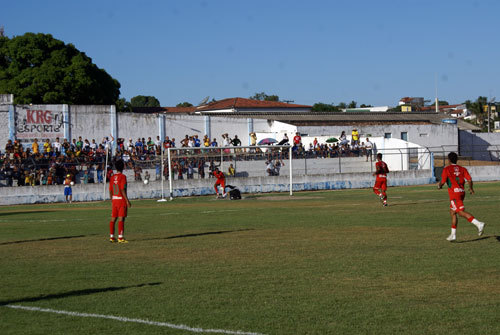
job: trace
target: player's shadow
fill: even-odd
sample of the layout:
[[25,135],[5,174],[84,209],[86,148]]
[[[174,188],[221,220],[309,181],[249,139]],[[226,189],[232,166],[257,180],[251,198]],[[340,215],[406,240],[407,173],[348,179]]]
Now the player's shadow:
[[78,235],[70,236],[52,237],[44,238],[27,240],[23,240],[6,242],[0,243],[0,245],[4,245],[17,244],[34,242],[47,241],[64,239],[83,238],[81,237],[94,236],[98,234],[91,234],[89,235]]
[[482,237],[477,238],[470,240],[458,241],[455,243],[465,243],[476,242],[484,240],[491,238],[496,238],[497,241],[500,242],[500,236],[484,236]]
[[128,286],[116,286],[101,288],[90,289],[76,290],[60,293],[44,295],[33,297],[29,297],[17,299],[8,300],[0,301],[0,306],[4,305],[20,303],[33,302],[55,299],[65,298],[69,297],[90,295],[92,294],[108,292],[123,290],[131,288],[135,288],[147,286],[154,286],[162,284],[161,282],[154,282],[148,283]]
[[214,235],[221,234],[237,232],[248,231],[255,230],[253,229],[240,229],[236,230],[216,231],[210,232],[196,233],[177,235],[165,237],[160,237],[144,239],[136,239],[139,240],[145,241],[160,240],[165,240],[181,238],[194,237],[210,235]]
[[51,213],[54,211],[46,210],[41,210],[39,211],[22,211],[4,212],[0,213],[0,217],[2,216],[6,216],[24,214],[30,214],[47,213]]

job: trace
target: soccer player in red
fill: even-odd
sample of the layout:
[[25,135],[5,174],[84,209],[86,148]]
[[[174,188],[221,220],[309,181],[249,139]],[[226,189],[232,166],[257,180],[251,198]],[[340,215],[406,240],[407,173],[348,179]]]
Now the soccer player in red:
[[222,189],[222,197],[226,197],[225,186],[225,178],[224,173],[217,168],[216,167],[212,174],[216,177],[216,181],[214,185],[214,188],[216,192],[216,198],[217,198],[221,197],[219,195],[218,186],[220,185]]
[[387,196],[386,192],[387,188],[387,173],[390,173],[386,163],[382,159],[382,154],[378,152],[377,157],[377,161],[375,165],[376,172],[373,174],[376,178],[375,184],[373,188],[374,193],[379,196],[383,204],[383,206],[387,206]]
[[446,240],[452,242],[456,241],[457,218],[457,214],[462,217],[466,218],[471,223],[475,225],[478,229],[478,235],[481,236],[483,234],[485,223],[479,221],[471,214],[465,211],[463,201],[465,197],[464,185],[466,180],[468,184],[470,194],[474,194],[473,183],[471,177],[466,168],[459,165],[457,165],[458,155],[452,151],[448,155],[449,164],[443,170],[440,181],[438,185],[438,189],[441,189],[444,184],[448,184],[448,190],[450,202],[451,228],[451,233]]
[[112,211],[111,220],[109,225],[110,229],[110,242],[116,242],[115,235],[115,223],[118,218],[118,243],[129,243],[124,237],[124,223],[127,216],[127,209],[131,207],[131,204],[127,196],[127,181],[126,176],[122,173],[124,168],[124,163],[122,159],[115,161],[115,166],[117,173],[111,176],[109,190],[112,201]]

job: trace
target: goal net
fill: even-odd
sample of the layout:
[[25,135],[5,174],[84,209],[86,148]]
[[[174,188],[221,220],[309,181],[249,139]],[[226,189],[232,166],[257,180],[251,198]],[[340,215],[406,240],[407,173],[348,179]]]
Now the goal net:
[[[225,174],[227,184],[238,188],[244,192],[256,192],[288,191],[292,196],[293,174],[292,164],[293,154],[290,146],[238,146],[236,147],[198,147],[168,148],[163,151],[161,160],[162,182],[162,200],[167,189],[171,200],[175,194],[184,195],[193,195],[195,189],[198,194],[215,194],[213,171],[217,168]],[[169,185],[164,185],[165,181]]]

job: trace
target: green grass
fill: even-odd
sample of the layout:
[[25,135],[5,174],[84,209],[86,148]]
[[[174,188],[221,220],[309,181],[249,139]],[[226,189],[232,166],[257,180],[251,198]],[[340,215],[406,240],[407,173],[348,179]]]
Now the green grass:
[[[450,224],[447,191],[437,191],[434,186],[392,188],[388,190],[390,206],[384,209],[371,190],[352,190],[296,193],[292,199],[283,194],[249,196],[242,201],[216,200],[211,197],[177,199],[172,202],[134,201],[126,225],[126,236],[131,243],[124,245],[107,243],[110,203],[60,204],[0,207],[0,304],[31,306],[83,313],[111,315],[198,327],[275,334],[500,334],[500,228],[497,209],[500,201],[500,183],[476,184],[476,195],[465,198],[466,209],[487,223],[485,235],[479,238],[475,227],[460,218],[457,243],[446,242]],[[0,306],[0,333],[5,334],[193,334],[187,331],[149,325],[21,310]]]

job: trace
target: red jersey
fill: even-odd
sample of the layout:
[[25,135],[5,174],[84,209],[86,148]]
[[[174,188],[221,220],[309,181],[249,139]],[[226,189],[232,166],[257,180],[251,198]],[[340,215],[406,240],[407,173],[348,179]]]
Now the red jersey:
[[125,199],[121,194],[120,190],[125,190],[126,192],[127,186],[127,180],[125,175],[119,172],[118,172],[112,176],[110,180],[110,184],[109,189],[112,195],[112,205],[118,207],[125,206],[126,208],[127,204],[127,203]]
[[465,180],[471,181],[471,177],[467,169],[461,166],[454,164],[449,165],[444,168],[441,176],[441,180],[446,182],[448,186],[448,191],[450,200],[462,200],[465,196],[465,192],[464,188]]
[[297,145],[301,142],[301,136],[297,135],[295,136],[294,136],[293,140],[294,144],[298,144]]
[[386,163],[382,161],[377,161],[376,164],[375,169],[376,167],[376,179],[386,179],[387,177],[387,173],[389,173],[389,170]]
[[222,171],[216,172],[218,171],[214,171],[213,174],[217,179],[217,181],[221,181],[225,180],[225,177],[223,172]]

